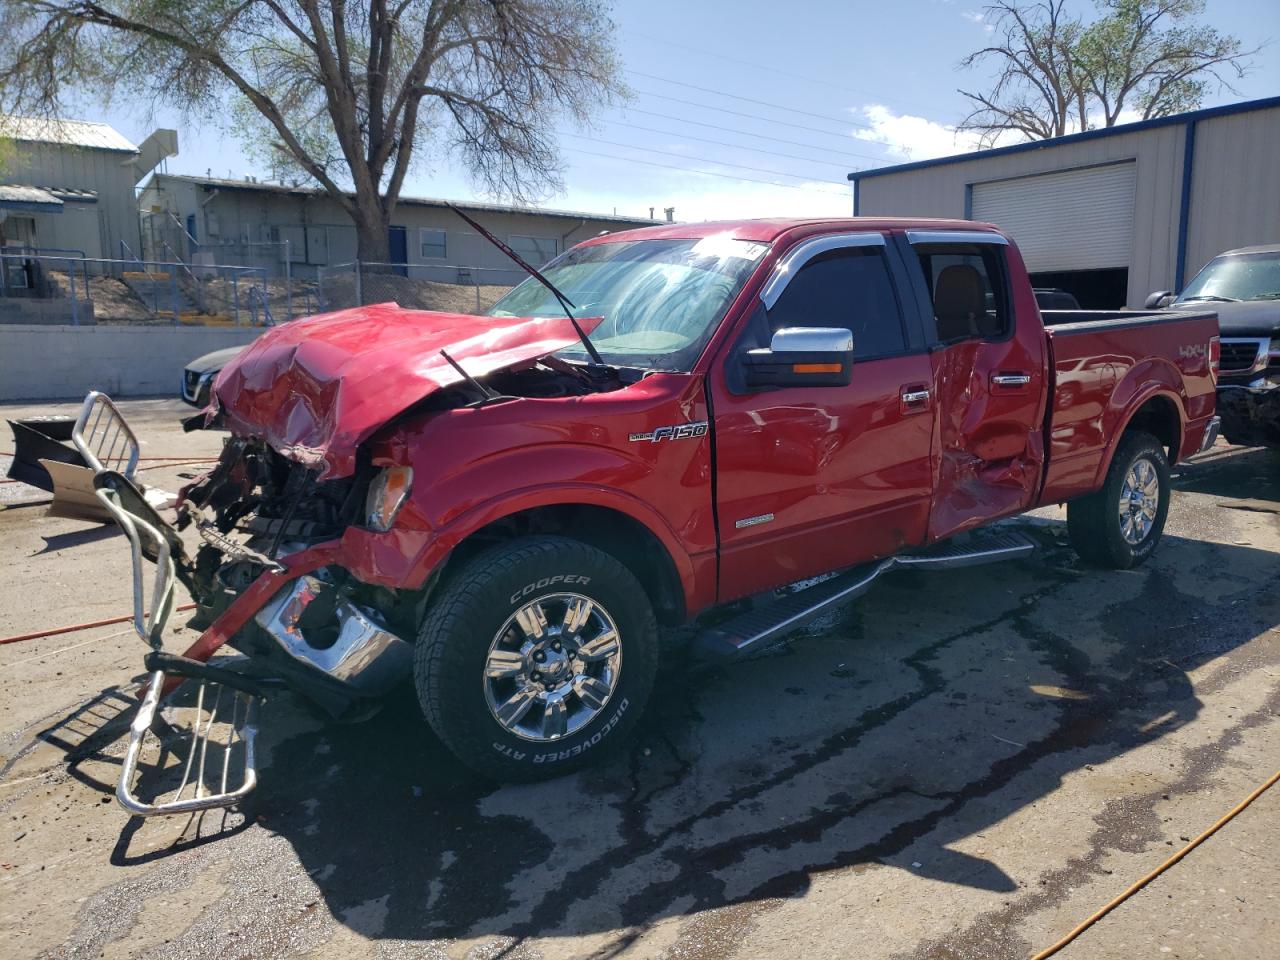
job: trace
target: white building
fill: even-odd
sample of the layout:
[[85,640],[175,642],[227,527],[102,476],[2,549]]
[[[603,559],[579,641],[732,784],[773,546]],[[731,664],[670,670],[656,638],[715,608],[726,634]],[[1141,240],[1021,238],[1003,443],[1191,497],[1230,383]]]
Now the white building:
[[141,246],[134,186],[163,159],[177,154],[177,132],[157,129],[140,145],[133,144],[109,125],[84,121],[0,116],[0,140],[6,141],[0,149],[0,244],[11,251],[15,248],[78,253],[91,258],[122,258],[122,243],[136,253]]
[[1017,242],[1036,286],[1059,287],[1074,293],[1087,308],[1140,307],[1151,291],[1179,291],[1205,263],[1224,250],[1280,240],[1280,97],[1273,97],[1030,143],[853,173],[855,214],[965,218],[996,223]]
[[[272,273],[281,274],[286,252],[293,277],[315,277],[317,269],[350,263],[357,259],[356,230],[343,208],[322,189],[261,182],[157,173],[149,179],[138,200],[147,259],[200,261],[203,257],[217,263],[267,267]],[[459,269],[490,271],[482,283],[515,283],[524,275],[506,258],[453,213],[443,200],[403,197],[397,202],[390,229],[390,259],[415,278],[457,283]],[[573,244],[605,231],[617,231],[655,224],[653,219],[558,210],[532,209],[469,202],[456,204],[531,263],[539,266]]]

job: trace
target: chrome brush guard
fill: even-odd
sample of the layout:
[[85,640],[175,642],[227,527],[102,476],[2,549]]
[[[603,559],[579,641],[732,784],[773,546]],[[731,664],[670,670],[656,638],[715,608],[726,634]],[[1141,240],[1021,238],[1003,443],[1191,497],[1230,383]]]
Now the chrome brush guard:
[[[185,560],[182,543],[176,532],[146,500],[129,477],[138,460],[138,442],[108,396],[90,392],[71,436],[75,445],[93,469],[95,494],[124,532],[131,547],[134,630],[153,650],[144,660],[150,675],[141,705],[131,725],[129,741],[116,794],[121,805],[134,815],[176,814],[232,805],[250,793],[256,784],[255,756],[256,716],[265,692],[252,680],[228,670],[161,652],[163,632],[174,607],[177,560]],[[149,732],[160,742],[159,762],[140,779],[164,779],[166,758],[186,753],[180,784],[167,799],[143,800],[133,792]],[[161,713],[161,702],[172,680],[196,680],[194,718],[185,739]],[[143,560],[155,564],[148,606]],[[230,720],[219,723],[219,711],[230,694]],[[212,745],[213,770],[207,768]],[[217,783],[212,790],[206,777]],[[233,765],[233,753],[241,755]],[[184,708],[170,704],[173,711]]]

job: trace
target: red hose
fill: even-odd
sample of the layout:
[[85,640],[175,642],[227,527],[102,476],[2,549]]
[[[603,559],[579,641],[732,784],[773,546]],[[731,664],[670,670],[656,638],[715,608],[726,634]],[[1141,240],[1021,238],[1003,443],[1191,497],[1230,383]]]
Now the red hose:
[[[0,645],[47,637],[125,622],[133,619],[133,614],[111,618],[35,632],[22,635],[0,638]],[[174,612],[181,612],[196,608],[196,603],[188,603],[175,608]]]

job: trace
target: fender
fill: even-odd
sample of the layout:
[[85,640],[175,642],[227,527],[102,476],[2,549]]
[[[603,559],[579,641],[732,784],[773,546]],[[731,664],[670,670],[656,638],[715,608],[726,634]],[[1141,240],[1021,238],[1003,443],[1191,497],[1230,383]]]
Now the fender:
[[[614,510],[639,523],[657,539],[671,560],[681,584],[687,609],[699,609],[714,600],[714,581],[699,585],[694,561],[663,517],[640,499],[619,491],[581,482],[571,482],[518,488],[505,496],[493,498],[472,507],[441,528],[406,565],[403,586],[412,589],[420,588],[431,574],[457,545],[487,525],[528,510],[542,507],[586,505]],[[701,596],[710,590],[711,601]]]
[[1103,417],[1105,435],[1110,439],[1104,450],[1094,477],[1093,490],[1100,489],[1104,482],[1119,441],[1142,406],[1153,398],[1162,398],[1172,402],[1178,418],[1177,433],[1172,449],[1171,464],[1179,458],[1187,423],[1186,399],[1182,389],[1182,380],[1176,368],[1166,360],[1151,360],[1133,367],[1112,392],[1108,408]]

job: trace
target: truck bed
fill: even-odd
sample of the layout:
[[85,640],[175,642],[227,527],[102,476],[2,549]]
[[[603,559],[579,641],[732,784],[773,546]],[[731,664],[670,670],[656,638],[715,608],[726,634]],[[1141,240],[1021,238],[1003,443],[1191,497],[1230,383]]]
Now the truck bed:
[[1043,311],[1050,377],[1046,423],[1048,463],[1040,502],[1049,504],[1096,490],[1108,445],[1125,427],[1136,401],[1152,395],[1155,403],[1173,404],[1183,426],[1178,437],[1160,437],[1169,443],[1171,463],[1195,452],[1213,408],[1215,387],[1209,366],[1209,342],[1218,332],[1216,312],[1098,311]]

